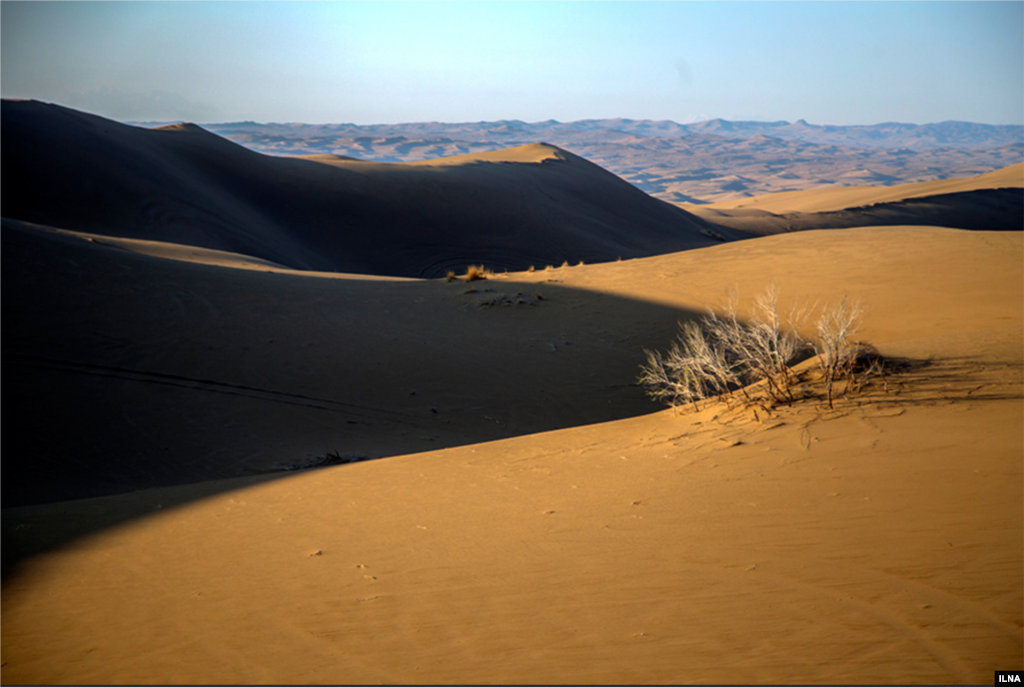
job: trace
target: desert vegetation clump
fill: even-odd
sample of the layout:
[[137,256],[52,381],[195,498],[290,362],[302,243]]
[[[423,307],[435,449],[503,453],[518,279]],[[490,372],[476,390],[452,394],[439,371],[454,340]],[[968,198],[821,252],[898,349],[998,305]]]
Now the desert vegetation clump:
[[645,350],[646,357],[638,381],[650,397],[673,407],[682,406],[717,397],[729,401],[737,390],[747,404],[791,404],[800,399],[794,391],[801,379],[793,370],[793,365],[811,354],[816,354],[827,403],[833,409],[839,380],[845,380],[844,394],[859,389],[870,376],[884,375],[884,361],[872,345],[851,338],[858,331],[862,308],[845,297],[837,304],[824,307],[816,323],[817,341],[806,341],[797,330],[806,321],[809,308],[793,308],[784,319],[779,313],[777,289],[773,286],[758,295],[746,320],[739,317],[734,295],[720,314],[711,310],[700,319],[681,322],[679,333],[666,352]]
[[467,269],[464,279],[466,282],[470,282],[478,280],[485,280],[494,274],[491,271],[486,269],[483,265],[470,265]]
[[817,355],[817,359],[826,391],[826,398],[830,409],[834,408],[835,387],[838,380],[845,379],[847,392],[856,383],[857,371],[863,374],[882,373],[882,359],[873,346],[864,342],[854,341],[853,337],[859,328],[862,309],[859,303],[849,301],[845,295],[834,307],[824,309],[816,323],[818,341],[812,344]]

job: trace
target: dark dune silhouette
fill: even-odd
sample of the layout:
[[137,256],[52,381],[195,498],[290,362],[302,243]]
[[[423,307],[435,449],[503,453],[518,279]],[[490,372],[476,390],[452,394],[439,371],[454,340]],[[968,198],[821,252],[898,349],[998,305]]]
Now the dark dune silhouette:
[[100,234],[161,241],[238,252],[298,269],[431,278],[476,262],[502,270],[581,261],[596,262],[658,254],[714,244],[706,223],[681,209],[651,197],[594,164],[554,146],[535,144],[499,152],[413,165],[360,162],[335,157],[281,158],[258,154],[188,123],[145,130],[58,106],[32,101],[2,102],[3,205],[6,218]]

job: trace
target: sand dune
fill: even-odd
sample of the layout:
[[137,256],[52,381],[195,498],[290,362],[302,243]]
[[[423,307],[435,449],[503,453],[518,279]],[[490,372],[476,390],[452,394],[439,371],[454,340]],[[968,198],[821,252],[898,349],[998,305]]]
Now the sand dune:
[[986,231],[1021,231],[1024,214],[1024,189],[986,189],[974,191],[928,196],[835,211],[802,213],[798,212],[776,214],[754,208],[740,208],[731,210],[693,209],[694,213],[702,217],[728,235],[752,237],[776,233],[821,229],[843,229],[867,226],[917,225],[922,226],[943,226],[951,228]]
[[[110,243],[6,220],[4,227],[5,388],[23,401],[7,410],[6,445],[34,453],[35,460],[7,467],[2,487],[5,504],[76,498],[152,486],[235,476],[304,462],[331,451],[378,457],[536,432],[649,412],[652,406],[631,385],[645,345],[670,338],[679,312],[653,303],[625,307],[614,294],[600,295],[568,289],[562,284],[564,270],[538,271],[535,283],[513,285],[500,278],[470,284],[294,273],[256,265],[240,270],[147,256]],[[53,417],[60,417],[65,432],[48,431]],[[626,312],[624,320],[606,318],[607,311]],[[191,248],[177,251],[192,261]]]
[[[54,321],[10,328],[5,343],[6,381],[35,404],[48,402],[32,383],[64,395],[62,424],[79,438],[78,451],[106,440],[124,475],[132,463],[158,486],[172,469],[199,471],[247,442],[299,463],[315,451],[357,435],[408,455],[311,471],[154,489],[118,496],[4,510],[5,559],[61,542],[63,533],[134,519],[23,563],[4,580],[4,679],[19,682],[356,682],[679,682],[978,683],[1022,657],[1022,337],[1024,244],[1020,234],[903,227],[789,234],[638,260],[508,276],[483,282],[371,281],[209,266],[140,255],[64,233],[8,223],[3,255],[33,256],[15,289],[35,296]],[[887,354],[931,363],[826,413],[816,406],[782,409],[758,423],[748,411],[657,412],[601,422],[599,404],[614,415],[645,403],[631,383],[641,346],[664,346],[678,317],[719,302],[734,284],[746,298],[774,278],[788,303],[852,293],[870,305],[863,335]],[[31,479],[88,481],[72,454]],[[20,450],[37,462],[56,434],[39,426]],[[556,414],[582,426],[531,434],[540,417]],[[60,262],[72,266],[54,291],[72,297],[63,306],[45,295]],[[431,452],[429,437],[483,442]],[[75,273],[96,280],[95,295],[74,293]],[[545,295],[539,306],[499,304],[536,291]],[[75,381],[102,370],[123,375]],[[157,384],[187,377],[189,388]]]
[[971,230],[1020,231],[1024,225],[1024,164],[969,178],[897,185],[888,187],[868,186],[836,187],[774,194],[743,200],[695,206],[686,204],[680,206],[725,230],[741,232],[754,236],[811,229],[898,225],[934,225]]
[[639,257],[712,244],[705,223],[676,207],[655,199],[586,160],[549,146],[532,145],[510,152],[487,153],[415,165],[356,162],[337,158],[277,158],[254,153],[193,125],[174,125],[151,130],[132,127],[64,108],[31,101],[3,101],[4,215],[10,218],[84,232],[189,245],[244,254],[299,269],[421,277],[442,276],[446,270],[482,262],[499,269]]
[[[287,160],[259,156],[189,125],[147,131],[32,103],[24,116],[5,101],[2,280],[4,385],[2,679],[8,683],[674,683],[981,684],[1024,660],[1024,233],[901,225],[801,231],[704,246],[708,226],[637,191],[571,153],[545,143],[429,163],[392,165],[323,157]],[[779,286],[781,308],[854,296],[867,307],[861,336],[905,369],[828,407],[813,400],[767,409],[715,402],[693,411],[661,410],[634,384],[644,348],[665,348],[681,320],[720,306],[736,288],[741,311],[770,282]],[[406,234],[387,232],[416,216],[421,229],[442,218],[466,220],[444,246],[399,242],[385,256],[410,274],[456,263],[447,251],[496,244],[495,256],[548,236],[565,252],[629,242],[691,248],[622,261],[495,274],[474,282],[381,276],[368,256]],[[993,187],[1018,179],[1013,169],[984,181],[880,201],[874,212],[913,217],[1000,216]],[[316,240],[346,214],[382,230],[354,248],[349,234]],[[724,208],[721,216],[760,217],[768,235],[780,216],[757,208]],[[353,273],[294,269],[326,262]],[[330,453],[351,463],[312,469]],[[178,215],[144,211],[152,197]],[[115,163],[105,172],[95,164],[96,149]],[[283,198],[325,203],[306,210]],[[810,385],[813,359],[798,367]]]
[[885,186],[872,185],[836,187],[768,194],[750,198],[718,202],[695,207],[708,210],[757,209],[777,214],[786,213],[819,213],[900,201],[908,199],[992,189],[1013,188],[1024,189],[1024,162],[995,171],[967,178],[942,180]]

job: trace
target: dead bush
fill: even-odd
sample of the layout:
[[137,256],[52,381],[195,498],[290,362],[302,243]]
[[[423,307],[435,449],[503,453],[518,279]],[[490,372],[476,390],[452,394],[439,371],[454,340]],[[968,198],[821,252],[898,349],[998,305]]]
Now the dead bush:
[[853,347],[852,337],[858,330],[862,310],[858,303],[850,301],[845,295],[838,304],[830,308],[825,308],[816,323],[818,340],[814,345],[826,390],[826,396],[830,409],[834,407],[834,391],[836,381],[844,377],[849,378],[854,368],[856,357]]
[[467,269],[464,279],[466,282],[470,282],[478,280],[485,280],[494,274],[489,270],[485,269],[483,265],[470,265]]
[[665,354],[645,350],[648,362],[642,366],[639,382],[651,397],[674,406],[690,403],[712,396],[728,395],[738,388],[748,401],[753,401],[746,387],[762,380],[771,402],[793,402],[793,375],[790,365],[807,347],[807,343],[795,332],[803,315],[794,311],[788,319],[789,328],[784,328],[778,309],[777,289],[773,286],[758,296],[749,318],[745,322],[738,317],[735,296],[731,299],[721,315],[711,310],[697,322],[691,321],[680,324],[680,333]]
[[[746,319],[739,318],[735,295],[721,312],[710,311],[698,320],[680,323],[680,332],[665,353],[645,350],[647,361],[642,366],[638,382],[650,397],[671,406],[690,405],[711,397],[730,397],[737,389],[748,403],[792,403],[797,400],[793,392],[797,378],[791,366],[813,348],[825,387],[823,395],[832,409],[837,392],[837,382],[845,380],[844,394],[858,391],[870,377],[884,375],[886,363],[878,351],[868,343],[852,339],[859,329],[862,307],[845,297],[837,304],[824,307],[816,322],[817,341],[808,342],[797,333],[810,308],[793,308],[785,319],[779,314],[777,289],[772,285],[758,296]],[[764,398],[756,398],[751,386],[762,381]]]

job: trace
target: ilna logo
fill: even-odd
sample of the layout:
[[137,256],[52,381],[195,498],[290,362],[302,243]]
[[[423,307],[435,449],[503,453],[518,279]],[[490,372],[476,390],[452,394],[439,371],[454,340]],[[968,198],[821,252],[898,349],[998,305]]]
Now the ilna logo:
[[1024,671],[995,671],[994,685],[997,687],[1006,687],[1015,684],[1024,686],[1024,681],[1022,681],[1022,675],[1024,675]]

